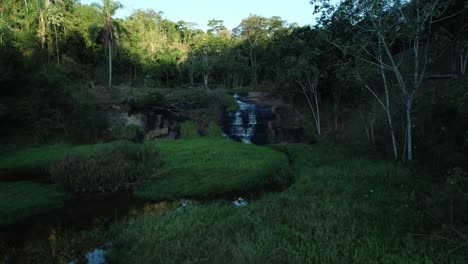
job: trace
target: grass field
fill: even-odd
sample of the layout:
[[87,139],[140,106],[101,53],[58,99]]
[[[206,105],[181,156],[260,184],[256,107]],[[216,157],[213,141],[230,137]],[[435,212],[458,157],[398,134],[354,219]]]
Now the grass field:
[[[288,161],[285,155],[270,148],[244,144],[222,139],[200,139],[169,141],[149,141],[144,144],[160,151],[163,162],[158,174],[150,180],[139,185],[136,192],[138,196],[153,200],[172,199],[183,197],[204,197],[253,188],[260,185],[280,183],[288,180]],[[105,148],[118,143],[106,143],[108,144],[85,145],[76,146],[70,145],[56,145],[22,150],[7,154],[0,158],[0,171],[12,172],[16,170],[33,169],[40,169],[47,170],[52,163],[67,154],[87,155],[102,152]]]
[[52,162],[59,159],[68,153],[73,154],[81,154],[85,155],[92,152],[99,152],[109,144],[81,145],[76,145],[58,144],[48,146],[29,148],[7,153],[0,156],[0,171],[12,171],[26,169],[41,169],[48,168]]
[[205,197],[224,194],[228,192],[248,190],[260,186],[270,184],[281,184],[286,182],[289,176],[288,165],[288,159],[285,155],[270,148],[252,145],[247,145],[225,139],[192,139],[190,140],[164,141],[152,141],[144,143],[152,146],[160,151],[163,161],[161,175],[156,177],[152,180],[142,183],[137,189],[136,194],[141,197],[153,200],[174,199],[184,197]]
[[[121,231],[115,242],[116,248],[111,252],[112,262],[121,263],[466,263],[468,253],[466,248],[450,241],[436,238],[442,227],[411,205],[411,191],[401,188],[413,180],[409,170],[395,163],[374,159],[357,157],[352,152],[326,145],[307,146],[303,145],[292,145],[285,148],[293,158],[293,165],[296,182],[282,193],[271,193],[243,208],[237,208],[221,203],[215,203],[168,216],[162,217],[150,213],[129,224],[120,224],[115,228]],[[187,155],[194,151],[187,149]]]

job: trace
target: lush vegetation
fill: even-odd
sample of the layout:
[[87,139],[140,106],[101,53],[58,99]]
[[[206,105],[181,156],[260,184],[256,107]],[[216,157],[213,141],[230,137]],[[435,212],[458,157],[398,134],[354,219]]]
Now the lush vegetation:
[[147,144],[154,147],[163,153],[163,165],[161,175],[141,184],[137,189],[136,195],[153,200],[161,200],[188,197],[196,197],[200,198],[250,190],[268,185],[283,185],[289,181],[288,160],[285,155],[269,148],[250,145],[245,145],[227,140],[219,139],[196,139],[194,140],[179,140],[175,142],[168,141],[164,142],[148,142]]
[[[114,238],[116,243],[112,261],[126,263],[182,262],[373,263],[462,263],[467,260],[468,124],[468,6],[467,0],[371,0],[349,1],[311,0],[317,20],[311,25],[301,27],[278,17],[247,16],[233,30],[226,29],[222,20],[210,19],[206,33],[187,21],[170,21],[161,11],[136,9],[127,18],[115,18],[115,12],[123,7],[118,1],[106,0],[87,6],[76,0],[1,0],[0,9],[0,225],[7,225],[61,206],[67,194],[57,186],[22,181],[4,182],[18,175],[49,183],[51,179],[69,191],[80,193],[132,190],[140,197],[155,201],[194,197],[203,199],[250,191],[270,185],[283,186],[293,183],[286,191],[268,194],[244,208],[234,208],[222,202],[211,203],[163,217],[151,214],[114,225],[113,234],[86,235],[83,244],[93,244]],[[282,128],[281,106],[297,121],[293,131],[302,131],[304,142],[322,142],[314,146],[287,144],[271,147],[248,146],[222,139],[220,127],[223,111],[237,109],[237,102],[229,93],[238,91],[267,92],[281,103],[267,129],[282,129],[285,134],[293,127]],[[127,122],[134,113],[145,116],[131,123],[113,122],[121,117]],[[47,237],[42,242],[48,256],[52,246]],[[73,250],[64,249],[59,256],[73,256]],[[175,141],[161,140],[160,135],[182,139]],[[54,255],[43,262],[62,262]],[[65,247],[69,245],[66,238],[58,238]]]
[[288,159],[285,155],[270,148],[257,146],[249,146],[223,139],[211,138],[192,139],[173,141],[150,141],[143,144],[137,144],[129,142],[115,142],[104,144],[72,146],[68,145],[58,145],[29,149],[10,153],[5,159],[0,162],[9,173],[26,168],[33,168],[51,171],[52,180],[63,185],[67,190],[80,192],[113,191],[137,188],[136,195],[153,200],[172,199],[187,197],[205,197],[240,191],[248,190],[258,187],[273,184],[283,185],[289,181]]
[[77,145],[57,144],[57,145],[34,147],[6,153],[1,156],[0,163],[0,172],[7,173],[14,172],[18,170],[29,169],[48,169],[52,162],[56,161],[63,157],[66,154],[86,155],[102,151],[106,146],[106,144],[86,145]]
[[[225,203],[215,203],[189,209],[162,217],[155,214],[149,214],[127,224],[120,225],[121,232],[116,241],[116,248],[112,253],[112,260],[121,263],[179,263],[183,262],[206,263],[365,263],[465,263],[468,252],[463,246],[463,238],[452,231],[459,226],[439,222],[442,218],[434,219],[428,214],[433,212],[425,199],[421,199],[420,192],[426,194],[430,189],[414,185],[415,177],[407,168],[394,163],[361,156],[355,152],[330,145],[305,146],[301,144],[283,147],[293,158],[293,164],[296,180],[290,188],[280,193],[269,194],[243,208],[237,208]],[[463,206],[457,208],[457,212],[465,214]]]
[[63,190],[55,186],[48,185],[29,182],[0,182],[0,225],[4,225],[14,223],[25,219],[28,217],[50,211],[54,209],[62,207],[67,196]]
[[144,145],[125,142],[118,142],[107,146],[100,151],[87,155],[67,154],[59,160],[54,162],[49,170],[53,181],[62,185],[65,189],[76,192],[96,192],[117,191],[133,189],[136,184],[142,181],[158,174],[160,169],[160,160],[158,152],[154,149]]

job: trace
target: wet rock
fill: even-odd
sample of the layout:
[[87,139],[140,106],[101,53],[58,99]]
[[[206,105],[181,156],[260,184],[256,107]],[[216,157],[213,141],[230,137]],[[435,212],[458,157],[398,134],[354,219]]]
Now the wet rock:
[[152,130],[147,133],[146,134],[144,138],[146,140],[155,140],[153,139],[164,137],[168,135],[169,133],[169,129],[166,127],[164,128]]
[[104,264],[106,263],[105,252],[103,249],[95,249],[95,250],[86,254],[87,263],[90,264]]
[[236,207],[243,207],[248,205],[248,202],[244,199],[240,197],[238,198],[231,203]]

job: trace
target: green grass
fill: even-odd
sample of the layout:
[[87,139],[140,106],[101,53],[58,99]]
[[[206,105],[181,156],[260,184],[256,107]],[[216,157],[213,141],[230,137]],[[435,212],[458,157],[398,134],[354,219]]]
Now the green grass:
[[246,190],[263,185],[287,180],[288,161],[285,155],[270,148],[244,144],[222,139],[193,139],[191,140],[163,141],[152,141],[144,143],[155,147],[160,151],[163,161],[161,176],[150,181],[144,182],[137,188],[136,194],[141,197],[154,200],[173,199],[184,197],[204,197],[223,194],[229,192]]
[[[286,155],[270,148],[251,145],[247,145],[224,139],[201,138],[172,141],[149,141],[144,144],[156,149],[161,153],[163,164],[156,164],[158,173],[148,181],[142,182],[136,190],[136,194],[141,197],[152,200],[173,199],[184,197],[205,197],[225,194],[236,191],[242,191],[270,184],[281,184],[288,180],[288,161]],[[21,150],[4,156],[0,161],[0,171],[12,171],[26,169],[48,169],[52,163],[59,160],[66,154],[85,155],[89,156],[94,153],[103,153],[109,146],[117,145],[119,141],[105,144],[73,146],[69,145],[59,145]]]
[[7,153],[0,156],[0,171],[11,171],[25,169],[43,169],[48,168],[52,162],[61,158],[67,153],[80,155],[84,155],[101,151],[109,144],[81,145],[79,146],[63,144],[57,144],[57,145],[29,148]]
[[29,182],[0,182],[0,225],[10,224],[24,219],[28,217],[49,211],[63,206],[63,202],[67,195],[63,190],[55,186],[48,185]]
[[[397,164],[369,158],[359,158],[353,153],[332,146],[320,145],[316,146],[292,145],[284,148],[292,156],[296,182],[282,193],[271,193],[243,208],[237,208],[221,203],[206,205],[163,217],[151,213],[132,222],[119,224],[114,228],[121,231],[115,242],[116,247],[111,254],[113,263],[391,263],[465,263],[468,256],[466,246],[448,253],[458,245],[443,240],[411,234],[431,234],[439,228],[427,215],[420,213],[408,203],[411,197],[402,187],[412,180],[410,173],[407,169]],[[180,155],[188,158],[205,151],[187,145]],[[183,148],[170,148],[166,145],[167,150],[177,152]],[[177,168],[176,162],[172,167]]]

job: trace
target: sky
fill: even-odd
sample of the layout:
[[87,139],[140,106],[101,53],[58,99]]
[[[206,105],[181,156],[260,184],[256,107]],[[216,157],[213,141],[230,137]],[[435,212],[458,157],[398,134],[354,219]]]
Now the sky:
[[[117,12],[116,17],[123,18],[131,14],[132,10],[137,9],[151,9],[164,12],[164,16],[168,19],[175,22],[182,20],[197,23],[200,29],[206,30],[208,20],[213,19],[224,20],[224,25],[230,30],[239,25],[242,19],[247,17],[251,14],[267,17],[278,16],[290,23],[295,22],[302,26],[314,23],[313,8],[310,4],[310,0],[120,0],[124,8]],[[95,2],[100,2],[100,0],[81,0],[81,4],[89,4]]]

